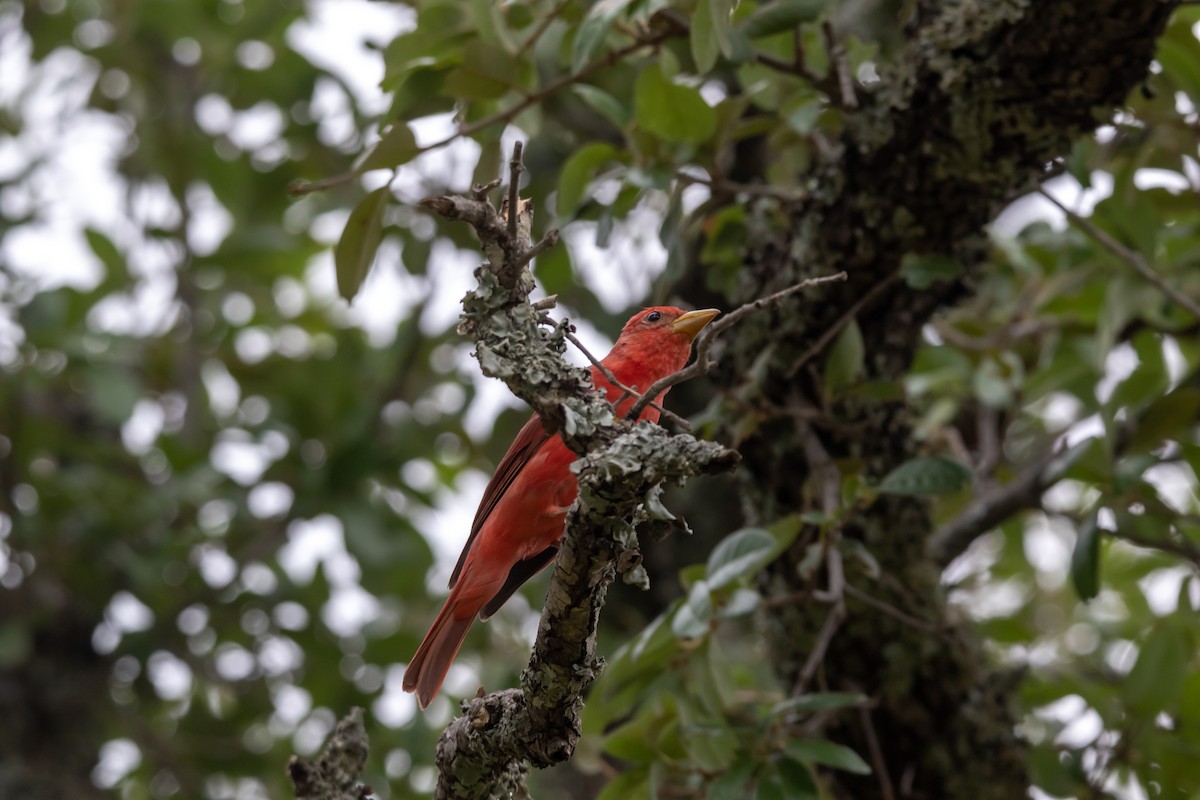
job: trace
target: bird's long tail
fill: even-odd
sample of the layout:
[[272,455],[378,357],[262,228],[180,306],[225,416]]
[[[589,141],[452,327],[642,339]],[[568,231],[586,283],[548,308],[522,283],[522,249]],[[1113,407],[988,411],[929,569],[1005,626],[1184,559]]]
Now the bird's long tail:
[[458,592],[452,592],[406,669],[401,687],[406,691],[415,691],[421,708],[425,709],[436,695],[478,612],[478,608],[462,608],[461,598],[455,596]]

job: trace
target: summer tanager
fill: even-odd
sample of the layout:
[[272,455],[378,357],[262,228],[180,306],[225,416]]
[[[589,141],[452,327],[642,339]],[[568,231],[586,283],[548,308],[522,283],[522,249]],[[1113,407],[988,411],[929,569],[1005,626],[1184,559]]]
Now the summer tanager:
[[[549,435],[536,413],[523,427],[498,466],[485,491],[472,525],[470,535],[449,581],[451,593],[408,666],[403,679],[403,690],[415,691],[422,709],[433,700],[476,615],[485,620],[496,612],[519,587],[553,561],[564,530],[565,513],[577,495],[577,479],[568,468],[576,457],[557,435]],[[686,312],[676,307],[646,308],[627,321],[610,353],[601,362],[622,385],[642,390],[686,365],[695,335],[720,312],[712,309]],[[610,383],[600,370],[592,368],[592,382],[615,406],[619,417],[635,402]],[[659,411],[648,405],[640,417],[657,423]],[[654,398],[660,403],[668,390]]]

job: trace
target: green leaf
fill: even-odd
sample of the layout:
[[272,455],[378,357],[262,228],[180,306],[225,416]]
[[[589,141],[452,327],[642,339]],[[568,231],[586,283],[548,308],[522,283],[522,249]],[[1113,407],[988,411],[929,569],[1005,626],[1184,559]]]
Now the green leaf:
[[711,596],[708,584],[704,581],[698,581],[692,586],[687,599],[672,619],[672,630],[677,637],[683,639],[692,639],[704,637],[709,633],[713,609]]
[[818,787],[812,768],[805,764],[794,760],[784,759],[777,763],[778,771],[789,800],[819,800]]
[[850,748],[825,740],[791,740],[785,746],[786,755],[801,762],[828,766],[845,771],[865,775],[871,773],[871,768],[861,757]]
[[1151,716],[1177,701],[1180,689],[1189,672],[1189,664],[1194,652],[1193,632],[1181,613],[1163,619],[1141,644],[1137,661],[1127,677],[1124,686],[1125,694],[1130,704],[1147,716]]
[[587,15],[580,24],[575,39],[572,60],[572,71],[577,72],[589,62],[593,54],[603,42],[616,19],[632,1],[630,0],[598,0],[589,10]]
[[1128,449],[1132,452],[1146,451],[1157,448],[1164,440],[1183,438],[1184,432],[1190,429],[1200,414],[1200,389],[1193,387],[1181,387],[1152,401],[1145,411],[1139,415],[1139,421],[1130,438]]
[[560,217],[565,217],[575,212],[590,181],[594,176],[598,168],[613,158],[617,151],[612,145],[602,142],[595,142],[583,146],[567,159],[560,171],[557,194],[556,211]]
[[396,122],[385,132],[380,140],[363,159],[357,168],[358,173],[372,170],[394,168],[411,160],[420,152],[411,128],[405,122]]
[[718,56],[722,54],[729,58],[735,57],[735,49],[730,22],[732,11],[732,0],[699,0],[692,19],[690,43],[698,74],[703,74],[712,70],[716,63]]
[[648,769],[644,767],[639,767],[621,773],[607,784],[595,800],[628,800],[628,798],[645,796],[647,782],[649,775]]
[[1138,358],[1138,364],[1129,376],[1117,386],[1107,404],[1109,408],[1115,409],[1125,406],[1143,407],[1161,396],[1169,384],[1169,376],[1161,336],[1156,332],[1144,330],[1134,336],[1132,343]]
[[891,494],[911,496],[952,493],[967,487],[972,483],[973,476],[970,470],[958,462],[944,457],[935,456],[915,458],[895,468],[884,478],[879,487],[879,491]]
[[335,249],[335,264],[339,294],[348,301],[352,300],[364,281],[373,262],[382,237],[383,216],[391,192],[386,185],[365,196],[352,211]]
[[737,734],[728,728],[709,726],[709,727],[685,729],[681,731],[685,749],[689,758],[695,763],[703,766],[708,770],[722,769],[732,763],[735,756],[738,742]]
[[612,95],[600,88],[587,84],[577,84],[572,87],[572,91],[584,102],[596,111],[610,120],[619,128],[624,128],[629,122],[631,118],[630,110]]
[[652,67],[640,71],[635,88],[635,116],[640,126],[647,131],[667,141],[694,144],[699,144],[711,138],[716,128],[716,113],[704,100],[695,88],[673,83],[664,76],[661,70]]
[[89,246],[105,267],[108,272],[108,277],[110,278],[126,275],[126,262],[124,257],[113,241],[105,234],[93,228],[88,227],[83,230]]
[[824,384],[826,392],[832,394],[856,381],[863,373],[865,362],[865,347],[861,331],[856,320],[852,319],[839,334],[828,354],[824,370]]
[[767,531],[759,528],[748,528],[733,533],[721,540],[713,550],[707,562],[706,573],[708,586],[712,589],[718,589],[742,578],[756,573],[775,557],[776,541]]
[[690,45],[697,72],[703,74],[712,70],[720,54],[720,47],[713,22],[713,12],[714,0],[699,0],[692,18],[690,34]]
[[762,601],[762,596],[758,591],[747,588],[740,588],[735,590],[721,607],[718,615],[719,619],[731,619],[750,615],[758,609]]
[[633,719],[608,734],[605,738],[603,746],[604,751],[619,758],[638,764],[651,764],[661,757],[661,741],[667,728],[678,721],[675,701],[669,696],[662,696],[643,706]]
[[800,24],[813,21],[818,18],[828,5],[828,0],[781,0],[761,7],[744,22],[739,30],[747,37],[754,39],[792,30]]
[[824,109],[823,103],[818,98],[812,98],[791,109],[787,114],[786,121],[790,128],[803,136],[807,136],[813,132]]
[[519,69],[516,58],[501,46],[483,41],[475,41],[464,50],[462,64],[448,73],[443,84],[443,92],[458,100],[486,100],[499,98],[517,85]]
[[766,529],[776,541],[775,555],[780,554],[789,547],[803,529],[804,523],[799,515],[793,514],[781,518],[768,525]]
[[788,791],[778,770],[778,764],[768,764],[758,773],[756,782],[754,800],[793,800],[788,796]]
[[994,408],[1001,409],[1011,407],[1013,400],[1013,392],[1000,364],[993,358],[986,356],[972,374],[972,390],[976,397],[985,404]]
[[728,58],[733,57],[735,48],[732,35],[731,24],[731,19],[733,11],[733,0],[709,0],[708,4],[710,13],[711,25],[721,53]]
[[1098,595],[1100,583],[1099,570],[1100,544],[1103,534],[1097,524],[1098,510],[1094,510],[1083,522],[1078,532],[1072,556],[1070,569],[1071,579],[1080,598],[1086,602]]
[[945,255],[907,253],[902,259],[901,274],[909,286],[914,289],[923,290],[938,282],[952,282],[963,274],[963,267],[958,260]]
[[742,756],[720,776],[706,782],[706,800],[743,800],[747,785],[756,767],[756,762],[750,758]]
[[[723,718],[725,711],[735,704],[736,687],[733,682],[729,664],[723,656],[725,651],[715,639],[709,638],[694,652],[688,663],[688,686],[695,695],[701,699],[708,712],[716,718]],[[719,765],[724,766],[727,762],[722,760]]]
[[794,711],[799,712],[807,712],[829,710],[864,704],[868,700],[867,696],[860,693],[846,692],[816,692],[788,699],[774,705],[768,712],[770,716],[776,716]]

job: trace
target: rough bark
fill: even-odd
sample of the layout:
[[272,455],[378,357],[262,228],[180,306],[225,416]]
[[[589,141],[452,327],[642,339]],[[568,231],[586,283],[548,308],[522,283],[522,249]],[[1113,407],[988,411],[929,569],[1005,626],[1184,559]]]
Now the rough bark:
[[293,755],[288,764],[288,772],[293,784],[297,800],[359,800],[371,794],[369,788],[361,785],[361,777],[369,752],[369,741],[364,725],[362,708],[355,708],[339,722],[316,760],[310,761]]
[[629,578],[645,580],[638,553],[637,524],[652,521],[662,482],[732,468],[738,455],[717,444],[682,434],[672,435],[657,425],[614,418],[612,406],[591,388],[588,372],[569,366],[562,356],[566,344],[567,324],[550,324],[538,306],[527,301],[534,284],[527,266],[532,254],[555,240],[555,231],[536,246],[530,240],[532,206],[517,200],[521,147],[518,143],[513,156],[508,206],[519,210],[504,220],[485,197],[489,187],[477,187],[470,197],[442,197],[422,202],[446,217],[471,223],[489,261],[476,270],[478,286],[466,295],[459,331],[473,336],[482,371],[501,380],[540,414],[545,424],[582,458],[572,467],[579,475],[579,494],[570,509],[529,666],[522,675],[521,688],[485,694],[464,703],[464,714],[450,725],[439,740],[436,757],[439,774],[436,799],[507,797],[521,790],[527,765],[546,767],[569,759],[582,732],[583,693],[604,665],[595,652],[595,635],[608,587],[622,570]]
[[[1096,128],[1146,75],[1156,42],[1175,4],[1158,0],[953,1],[918,4],[919,24],[889,70],[851,113],[836,158],[818,165],[810,177],[811,201],[794,216],[792,229],[760,245],[752,257],[744,292],[751,297],[812,274],[845,269],[851,280],[826,291],[811,293],[751,322],[738,339],[720,380],[775,413],[738,445],[745,458],[744,490],[766,519],[812,506],[812,464],[804,455],[804,437],[814,435],[833,461],[851,460],[876,479],[915,454],[910,419],[903,403],[857,398],[825,403],[816,358],[796,366],[843,316],[855,316],[864,336],[868,380],[897,381],[910,363],[923,325],[938,309],[968,292],[986,253],[982,227],[1010,197],[1035,185],[1076,138]],[[868,718],[839,723],[829,731],[866,755],[872,727],[888,777],[838,778],[841,797],[1013,798],[1027,793],[1026,752],[1015,733],[1011,699],[1019,676],[991,668],[977,640],[945,605],[937,564],[926,550],[932,524],[926,505],[916,500],[886,498],[849,518],[841,535],[863,542],[883,569],[881,581],[848,571],[847,582],[909,617],[907,623],[850,593],[845,598],[848,616],[829,644],[820,677],[830,688],[863,690],[877,702]],[[794,685],[830,608],[811,601],[779,609],[767,624],[784,685]],[[964,264],[964,278],[917,291],[894,277],[905,253],[949,255]],[[780,594],[809,588],[796,569],[812,534],[775,565],[764,583]],[[755,390],[742,385],[745,375],[763,374],[763,358],[769,359],[766,380]]]
[[[104,796],[90,778],[96,763],[97,741],[101,727],[96,699],[108,697],[108,662],[94,652],[90,641],[95,622],[72,616],[61,607],[50,586],[39,585],[45,606],[52,606],[60,614],[55,625],[34,631],[30,658],[17,665],[0,669],[0,791],[0,797],[36,800],[67,797],[83,799]],[[9,602],[0,602],[0,618],[5,618],[5,612],[28,613],[36,601],[14,591]],[[48,614],[48,608],[36,609]]]

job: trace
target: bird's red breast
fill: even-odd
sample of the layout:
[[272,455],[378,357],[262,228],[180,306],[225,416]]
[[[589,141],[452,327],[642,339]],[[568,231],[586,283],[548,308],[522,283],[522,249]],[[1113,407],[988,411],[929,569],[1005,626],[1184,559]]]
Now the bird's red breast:
[[[522,584],[552,561],[563,533],[565,513],[577,494],[577,482],[569,467],[576,457],[557,436],[548,434],[536,414],[528,420],[496,468],[473,521],[471,533],[450,580],[451,594],[405,672],[402,688],[415,692],[423,709],[435,695],[475,616],[490,617]],[[693,339],[719,312],[715,310],[690,311],[664,306],[644,309],[627,322],[609,354],[601,362],[621,384],[641,391],[649,388],[654,382],[685,367]],[[636,398],[627,397],[593,366],[592,381],[616,407],[618,417],[630,407]],[[656,422],[660,412],[648,405],[640,417]],[[666,390],[655,399],[661,403]]]

